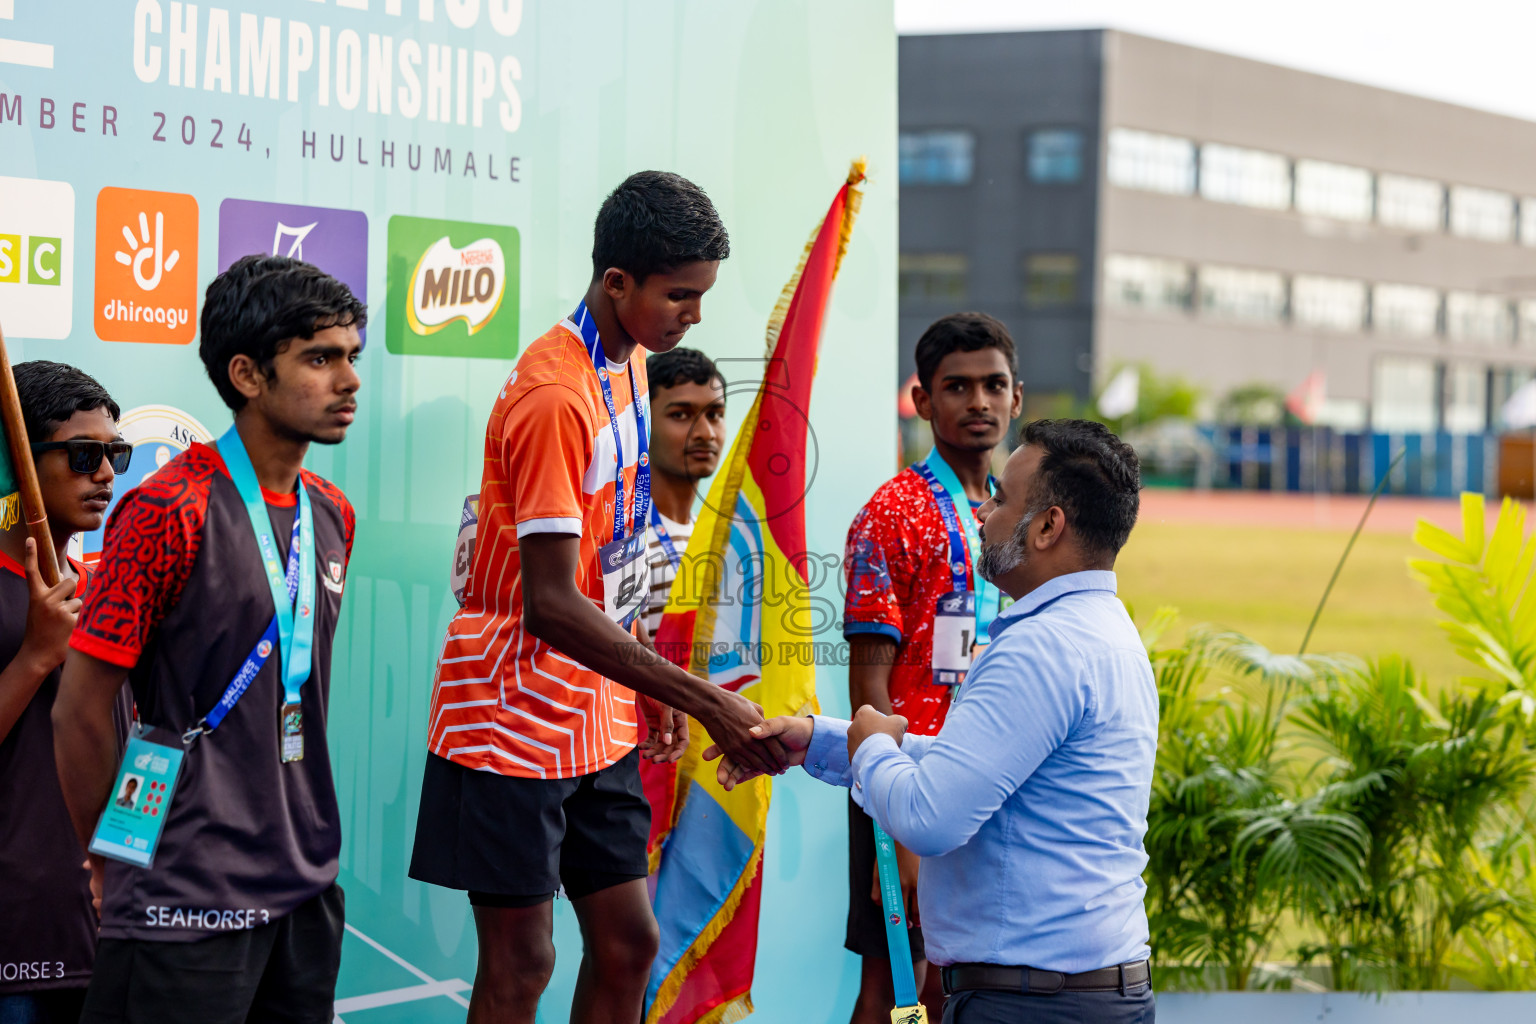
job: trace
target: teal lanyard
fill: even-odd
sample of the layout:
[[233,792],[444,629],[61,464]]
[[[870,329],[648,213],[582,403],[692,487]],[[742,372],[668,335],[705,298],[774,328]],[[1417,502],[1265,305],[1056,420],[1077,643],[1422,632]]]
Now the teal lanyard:
[[905,909],[894,842],[877,821],[871,817],[874,833],[876,856],[889,958],[891,967],[896,1010],[917,1006],[918,1000]]
[[301,699],[301,689],[311,673],[314,626],[315,589],[316,583],[313,518],[309,496],[300,479],[297,485],[299,526],[298,535],[299,557],[295,566],[298,576],[297,599],[290,602],[288,583],[283,562],[271,526],[269,513],[248,454],[236,428],[232,426],[217,442],[218,450],[243,501],[255,533],[275,607],[286,704],[298,704]]
[[[924,464],[949,495],[961,522],[970,562],[973,571],[982,548],[975,514],[971,507],[969,498],[954,471],[934,447],[923,460]],[[1001,595],[997,587],[981,578],[978,572],[972,571],[972,588],[976,594],[976,637],[984,644],[989,635],[988,629],[999,611]]]

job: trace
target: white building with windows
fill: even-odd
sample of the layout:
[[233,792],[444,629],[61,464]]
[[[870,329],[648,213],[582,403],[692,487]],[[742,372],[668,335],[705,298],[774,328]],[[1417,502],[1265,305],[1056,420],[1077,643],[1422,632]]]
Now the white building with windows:
[[1142,363],[1200,382],[1214,398],[1254,382],[1289,391],[1320,370],[1326,381],[1325,422],[1343,429],[1497,431],[1503,399],[1536,374],[1536,124],[1158,40],[1108,30],[907,37],[901,38],[901,321],[904,374],[917,336],[936,315],[964,307],[989,311],[1009,324],[1021,345],[1021,376],[1038,412],[1064,391],[1084,398],[1121,364]]

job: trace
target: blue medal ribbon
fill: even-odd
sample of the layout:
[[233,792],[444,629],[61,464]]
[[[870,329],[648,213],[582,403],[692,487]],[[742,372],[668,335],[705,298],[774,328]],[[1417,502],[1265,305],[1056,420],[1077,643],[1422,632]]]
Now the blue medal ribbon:
[[[949,564],[954,592],[973,590],[976,594],[976,635],[978,642],[985,643],[990,625],[1000,608],[1000,593],[995,586],[976,575],[973,583],[970,570],[974,563],[973,556],[980,553],[981,544],[974,513],[970,511],[969,500],[956,474],[935,448],[922,460],[911,467],[927,484],[949,534]],[[970,514],[962,517],[956,507],[962,504]],[[995,482],[989,477],[989,488],[995,488]]]
[[606,357],[595,320],[583,300],[572,314],[571,320],[578,328],[595,370],[609,416],[615,446],[616,470],[613,541],[622,540],[637,529],[643,529],[650,506],[650,477],[647,424],[634,368],[630,366],[629,375],[637,426],[637,464],[633,510],[627,524],[624,515],[624,456],[617,412],[610,383]]
[[236,428],[232,426],[218,441],[218,450],[244,503],[256,537],[275,607],[274,617],[225,690],[218,703],[182,739],[189,744],[198,734],[212,732],[241,698],[277,646],[280,652],[285,703],[299,704],[303,685],[311,675],[315,611],[315,558],[312,508],[307,490],[298,482],[298,502],[286,567],[280,561],[267,507],[247,452]]
[[680,556],[670,535],[654,503],[650,509],[650,520],[652,528],[668,559],[670,564],[674,571],[680,567]]
[[884,914],[884,924],[892,975],[895,1006],[897,1011],[918,1006],[918,998],[912,961],[908,925],[900,881],[899,868],[893,840],[880,824],[871,817],[874,833],[878,874]]

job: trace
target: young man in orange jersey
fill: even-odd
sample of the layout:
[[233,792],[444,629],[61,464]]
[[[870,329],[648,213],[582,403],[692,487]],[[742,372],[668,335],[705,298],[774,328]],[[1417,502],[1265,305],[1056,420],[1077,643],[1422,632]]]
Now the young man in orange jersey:
[[685,712],[697,718],[724,748],[772,772],[783,770],[784,751],[754,742],[748,730],[763,720],[755,704],[691,676],[649,650],[641,616],[649,589],[644,555],[650,484],[644,352],[669,351],[700,318],[701,301],[730,250],[725,230],[703,190],[673,173],[641,172],[625,180],[604,202],[596,219],[592,282],[576,311],[527,348],[499,394],[488,421],[477,536],[461,609],[450,626],[434,684],[420,813],[410,875],[420,880],[468,891],[478,929],[479,961],[469,1012],[470,1024],[531,1024],[554,964],[552,899],[562,887],[576,910],[585,945],[571,1017],[574,1022],[638,1021],[658,935],[646,888],[649,815],[638,772],[637,713],[648,717],[647,757],[678,759],[688,743]]

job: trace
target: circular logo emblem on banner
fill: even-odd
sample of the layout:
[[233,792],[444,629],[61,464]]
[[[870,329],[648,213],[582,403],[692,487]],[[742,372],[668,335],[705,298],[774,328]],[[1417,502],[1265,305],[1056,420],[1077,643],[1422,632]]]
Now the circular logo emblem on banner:
[[[214,436],[194,417],[179,408],[163,405],[145,405],[128,410],[122,415],[119,425],[123,438],[136,446],[128,469],[116,477],[113,486],[113,500],[108,510],[108,518],[124,494],[136,487],[193,443],[209,443]],[[76,537],[71,543],[70,555],[87,564],[93,564],[99,560],[104,536],[105,520],[102,528]]]
[[648,467],[649,459],[648,453],[642,453],[639,458],[639,466],[644,467]]
[[259,657],[265,658],[270,655],[272,648],[271,642],[264,639],[258,644],[257,651]]

